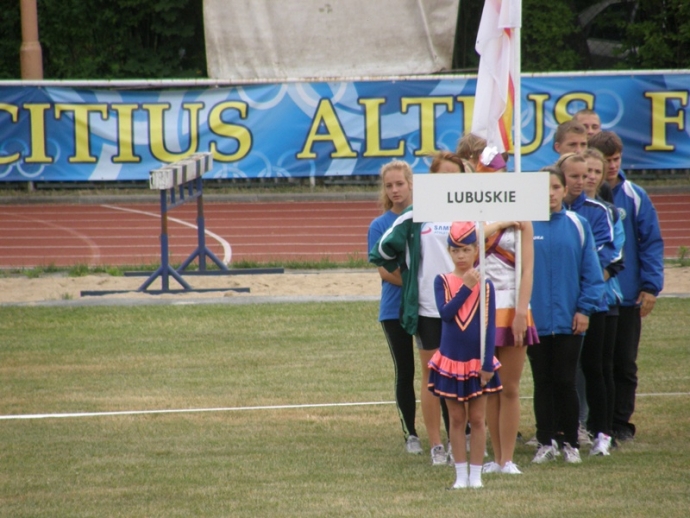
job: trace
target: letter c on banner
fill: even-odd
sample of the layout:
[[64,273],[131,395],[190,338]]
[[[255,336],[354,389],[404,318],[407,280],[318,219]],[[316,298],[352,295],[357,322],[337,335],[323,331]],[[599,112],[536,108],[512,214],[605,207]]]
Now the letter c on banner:
[[[18,107],[16,106],[4,103],[0,103],[0,111],[7,112],[10,116],[12,122],[16,123],[18,119]],[[19,152],[6,156],[0,156],[0,165],[10,164],[18,160],[21,156]]]

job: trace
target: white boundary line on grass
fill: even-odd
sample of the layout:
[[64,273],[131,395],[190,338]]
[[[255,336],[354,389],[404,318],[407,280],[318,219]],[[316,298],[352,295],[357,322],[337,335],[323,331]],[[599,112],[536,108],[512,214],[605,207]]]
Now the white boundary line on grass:
[[172,409],[129,411],[95,412],[55,414],[0,415],[0,420],[23,419],[37,419],[79,417],[119,416],[132,415],[163,414],[185,413],[218,412],[265,410],[303,409],[308,408],[339,407],[358,406],[387,405],[396,403],[393,401],[384,401],[380,402],[333,403],[313,404],[289,405],[258,406],[248,407],[228,407],[188,409]]
[[[220,407],[216,408],[143,410],[123,411],[71,413],[45,414],[32,414],[0,415],[0,420],[24,420],[37,419],[94,417],[140,415],[190,413],[217,412],[296,409],[340,407],[387,405],[395,404],[395,401],[383,401],[377,402],[332,403],[314,404],[237,407]],[[637,397],[658,397],[681,396],[690,396],[690,392],[674,392],[670,393],[647,393],[637,394]],[[519,399],[533,399],[528,396],[524,396]]]

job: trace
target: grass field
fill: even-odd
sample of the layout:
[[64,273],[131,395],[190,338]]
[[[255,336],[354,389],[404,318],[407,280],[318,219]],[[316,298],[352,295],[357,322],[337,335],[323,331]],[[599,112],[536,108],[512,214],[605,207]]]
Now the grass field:
[[[377,303],[339,303],[241,306],[209,305],[116,307],[0,307],[0,517],[287,517],[524,516],[681,517],[690,510],[690,351],[688,347],[690,299],[660,299],[652,316],[645,320],[640,355],[640,395],[634,421],[639,428],[636,441],[617,450],[609,458],[583,458],[583,465],[530,465],[533,449],[519,445],[515,461],[523,468],[523,476],[485,475],[483,490],[445,491],[455,477],[451,467],[432,468],[427,455],[414,457],[404,453],[400,426],[392,399],[392,363],[376,320]],[[7,415],[87,413],[141,410],[213,409],[217,411],[7,419]],[[530,399],[524,399],[521,432],[528,437],[535,431]],[[527,366],[523,378],[523,395],[532,395],[531,377]],[[427,439],[419,415],[418,421],[424,445]],[[303,406],[316,404],[345,404],[341,406]],[[290,408],[254,408],[286,405]]]

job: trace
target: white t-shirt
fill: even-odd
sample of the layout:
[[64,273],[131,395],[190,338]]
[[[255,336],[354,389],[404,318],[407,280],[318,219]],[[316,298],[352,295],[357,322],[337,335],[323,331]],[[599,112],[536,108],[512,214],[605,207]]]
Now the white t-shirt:
[[440,318],[436,303],[434,291],[434,280],[437,275],[454,271],[454,265],[448,251],[448,236],[451,224],[450,222],[437,222],[435,223],[423,223],[421,230],[421,256],[418,274],[419,302],[419,309],[418,314],[422,316]]

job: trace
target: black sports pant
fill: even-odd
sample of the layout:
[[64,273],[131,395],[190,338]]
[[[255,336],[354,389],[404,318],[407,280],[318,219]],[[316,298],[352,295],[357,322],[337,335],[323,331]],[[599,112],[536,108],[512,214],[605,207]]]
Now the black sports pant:
[[[540,343],[529,346],[527,350],[534,382],[534,408],[537,430],[537,441],[543,445],[550,445],[553,438],[568,443],[574,447],[579,447],[578,434],[579,403],[575,383],[576,372],[583,339],[582,335],[570,335],[560,334],[539,336]],[[563,436],[556,436],[559,431],[563,431]]]
[[395,397],[405,439],[412,435],[417,436],[415,425],[416,403],[416,396],[414,387],[415,365],[415,359],[413,339],[402,327],[398,319],[380,321],[393,361],[395,373]]
[[615,400],[613,418],[613,432],[626,432],[635,433],[635,426],[629,422],[635,408],[635,399],[638,380],[636,363],[641,333],[641,320],[639,307],[633,306],[620,306],[614,352],[613,371],[615,387]]

